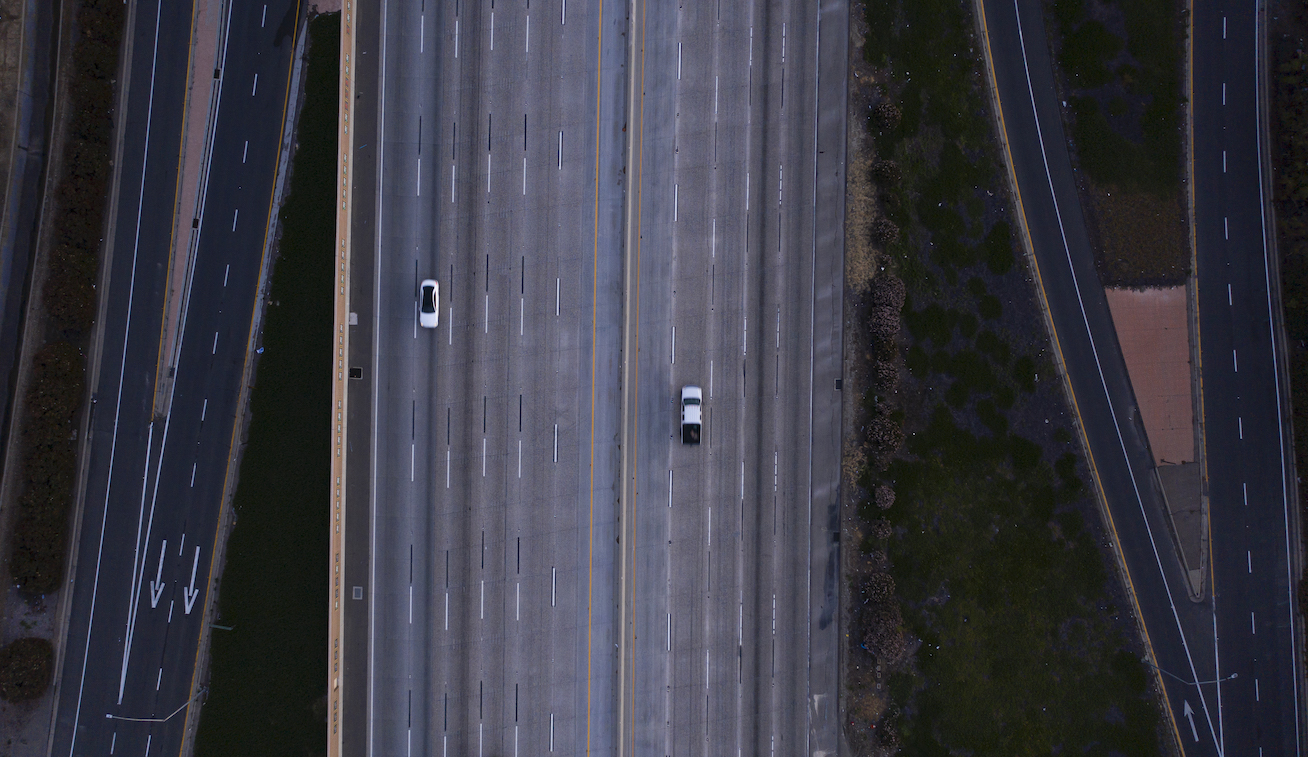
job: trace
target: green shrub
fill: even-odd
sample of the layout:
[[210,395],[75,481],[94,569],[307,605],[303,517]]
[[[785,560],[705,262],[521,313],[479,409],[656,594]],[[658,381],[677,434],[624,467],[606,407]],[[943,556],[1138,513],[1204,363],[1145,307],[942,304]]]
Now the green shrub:
[[18,638],[0,648],[0,699],[10,702],[20,702],[33,700],[45,693],[51,683],[53,674],[54,648],[49,640],[37,637]]

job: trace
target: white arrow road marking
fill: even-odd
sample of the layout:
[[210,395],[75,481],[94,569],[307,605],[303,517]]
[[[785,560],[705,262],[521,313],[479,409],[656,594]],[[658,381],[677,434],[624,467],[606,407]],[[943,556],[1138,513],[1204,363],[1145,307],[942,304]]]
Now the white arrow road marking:
[[162,565],[167,545],[167,540],[162,541],[159,562],[157,570],[156,579],[151,582],[151,603],[152,609],[157,607],[158,602],[162,594],[164,586],[161,580]]
[[1197,742],[1199,741],[1193,717],[1193,711],[1187,700],[1184,700],[1183,715],[1188,719],[1194,741]]
[[185,612],[188,616],[200,591],[195,589],[195,579],[197,570],[200,551],[200,547],[197,546],[195,552],[190,582],[190,586],[184,590]]

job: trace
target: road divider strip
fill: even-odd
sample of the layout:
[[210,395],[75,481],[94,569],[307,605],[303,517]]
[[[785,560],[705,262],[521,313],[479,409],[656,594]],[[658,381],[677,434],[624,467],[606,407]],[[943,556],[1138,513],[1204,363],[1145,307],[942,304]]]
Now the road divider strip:
[[352,204],[349,157],[353,150],[350,127],[353,84],[352,63],[355,53],[353,0],[344,0],[341,13],[338,145],[335,267],[338,281],[334,301],[333,332],[337,339],[332,386],[332,412],[331,501],[331,523],[329,559],[330,593],[328,643],[328,710],[327,717],[328,757],[340,757],[342,750],[340,664],[343,630],[343,612],[341,606],[341,587],[345,538],[343,511],[346,468],[346,449],[345,445],[347,368],[346,363],[349,352],[349,323],[350,227]]

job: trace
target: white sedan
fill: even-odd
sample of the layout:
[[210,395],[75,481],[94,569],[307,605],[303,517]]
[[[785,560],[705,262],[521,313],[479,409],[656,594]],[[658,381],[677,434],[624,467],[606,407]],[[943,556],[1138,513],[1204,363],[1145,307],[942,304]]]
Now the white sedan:
[[428,279],[421,282],[420,291],[419,322],[423,328],[437,328],[439,318],[439,285],[436,280]]

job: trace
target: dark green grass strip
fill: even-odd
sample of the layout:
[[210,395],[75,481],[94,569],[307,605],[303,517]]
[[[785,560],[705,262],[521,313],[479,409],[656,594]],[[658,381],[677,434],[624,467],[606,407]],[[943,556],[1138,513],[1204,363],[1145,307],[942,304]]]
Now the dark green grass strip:
[[221,589],[219,623],[235,630],[214,630],[210,689],[195,742],[198,755],[286,756],[326,754],[325,701],[327,676],[329,444],[335,151],[336,147],[339,13],[311,21],[306,100],[300,119],[290,192],[281,212],[283,230],[270,299],[281,304],[268,308],[261,356],[251,401],[252,423],[234,501],[239,523],[230,536]]

